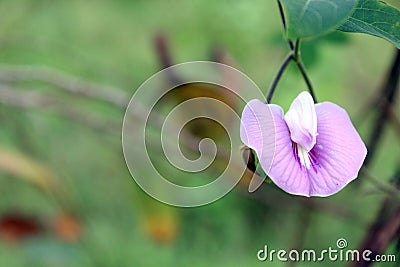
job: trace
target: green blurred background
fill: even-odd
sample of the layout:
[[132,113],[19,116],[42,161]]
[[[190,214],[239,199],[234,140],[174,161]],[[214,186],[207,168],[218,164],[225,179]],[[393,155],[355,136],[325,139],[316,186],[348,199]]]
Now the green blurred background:
[[[272,184],[265,184],[255,196],[238,189],[213,204],[198,208],[186,209],[169,207],[153,200],[142,192],[133,181],[124,162],[121,146],[121,129],[124,112],[121,106],[147,78],[162,68],[155,44],[155,36],[165,36],[173,63],[213,59],[214,50],[222,51],[231,64],[248,75],[265,93],[288,50],[283,34],[276,2],[267,0],[239,1],[164,1],[160,0],[110,1],[52,1],[2,0],[0,4],[0,219],[0,266],[254,266],[258,265],[281,266],[294,266],[285,262],[260,263],[255,255],[265,244],[274,249],[308,248],[323,249],[335,245],[338,238],[346,238],[350,248],[357,248],[385,195],[365,179],[358,183],[352,183],[339,193],[329,198],[315,200],[317,204],[283,193]],[[303,42],[302,55],[319,100],[336,102],[347,110],[364,141],[368,140],[375,110],[368,104],[378,93],[395,51],[391,43],[368,35],[334,33]],[[390,126],[385,132],[369,171],[383,183],[388,183],[400,162],[398,131]],[[295,67],[291,65],[279,85],[272,101],[287,109],[292,99],[306,87]],[[86,96],[81,92],[68,92],[74,85],[103,93],[126,98],[116,104]],[[342,266],[346,263],[324,262],[312,266]],[[387,1],[400,8],[399,1]],[[298,263],[296,266],[310,266],[310,263]],[[395,253],[394,245],[386,252]]]

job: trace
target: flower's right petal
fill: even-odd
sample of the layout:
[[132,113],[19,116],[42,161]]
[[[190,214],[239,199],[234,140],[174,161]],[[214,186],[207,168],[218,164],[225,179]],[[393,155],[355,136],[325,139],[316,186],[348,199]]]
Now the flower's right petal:
[[315,162],[316,167],[309,171],[309,175],[312,189],[311,195],[316,196],[328,196],[337,192],[357,177],[366,156],[367,152],[366,146],[357,131],[353,125],[349,116],[345,110],[339,106],[330,102],[324,102],[316,105],[316,109],[318,120],[318,130],[319,134],[317,138],[317,143],[311,152]]
[[275,130],[274,123],[271,111],[268,105],[255,98],[249,102],[245,107],[242,114],[240,130],[240,136],[243,143],[247,146],[253,149],[256,153],[261,165],[266,173],[269,169],[274,155],[275,145]]
[[275,184],[285,191],[291,194],[306,196],[310,196],[310,180],[309,180],[306,168],[301,166],[300,162],[297,160],[293,150],[292,141],[288,127],[283,117],[282,109],[276,105],[269,105],[273,115],[274,123],[276,132],[275,133],[276,139],[275,143],[276,145],[275,152],[272,164],[267,174]]

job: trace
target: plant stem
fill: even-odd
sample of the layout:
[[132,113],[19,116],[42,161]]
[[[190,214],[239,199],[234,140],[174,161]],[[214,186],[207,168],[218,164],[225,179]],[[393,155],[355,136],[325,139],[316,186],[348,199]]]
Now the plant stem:
[[305,82],[311,95],[314,100],[314,102],[318,102],[317,101],[313,88],[310,78],[309,78],[304,65],[301,59],[300,50],[300,39],[297,39],[296,42],[294,49],[294,58],[293,58],[302,75]]
[[[287,34],[287,30],[286,21],[284,14],[283,7],[280,1],[281,0],[277,0],[278,5],[281,18],[283,26],[285,33],[286,34]],[[293,52],[294,48],[294,45],[292,40],[288,39],[288,43],[291,51],[292,50]]]
[[303,77],[304,81],[305,81],[311,95],[314,100],[315,103],[317,103],[317,100],[314,92],[313,89],[311,82],[308,76],[304,66],[301,60],[300,60],[296,63]]
[[292,50],[287,56],[283,62],[277,74],[274,79],[272,84],[269,90],[268,97],[267,95],[266,102],[267,104],[271,102],[272,97],[279,81],[283,73],[287,67],[291,60],[293,60],[293,58],[294,54]]
[[294,49],[294,59],[296,62],[301,59],[300,46],[300,41],[299,37],[296,41],[295,45],[293,51]]

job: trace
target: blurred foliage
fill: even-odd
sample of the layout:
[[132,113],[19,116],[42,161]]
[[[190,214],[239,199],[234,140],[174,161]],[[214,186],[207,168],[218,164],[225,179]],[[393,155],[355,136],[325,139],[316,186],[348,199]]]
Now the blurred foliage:
[[[252,266],[257,264],[256,252],[266,244],[273,249],[300,247],[322,249],[335,245],[337,238],[346,238],[351,248],[356,248],[385,196],[364,179],[360,185],[352,183],[338,194],[326,199],[318,199],[319,206],[313,206],[303,199],[285,194],[271,184],[267,184],[252,196],[242,189],[246,183],[215,203],[200,208],[182,209],[166,206],[145,195],[132,180],[122,157],[120,135],[123,117],[122,108],[58,90],[54,84],[28,80],[8,82],[23,92],[36,92],[25,99],[31,104],[44,95],[53,97],[37,106],[17,106],[8,101],[0,103],[0,195],[0,215],[4,220],[16,215],[22,221],[38,222],[44,230],[38,235],[26,235],[11,243],[5,238],[0,239],[0,266]],[[142,82],[161,68],[153,40],[160,32],[168,38],[173,63],[196,60],[209,60],[216,49],[221,49],[231,56],[236,67],[244,72],[266,91],[288,49],[284,40],[279,15],[275,1],[186,1],[139,0],[131,1],[56,1],[2,0],[0,4],[0,65],[5,66],[45,66],[102,85],[120,89],[128,98]],[[346,109],[364,140],[368,140],[373,113],[369,105],[382,82],[393,53],[393,47],[386,41],[364,35],[346,35],[337,32],[303,42],[303,56],[319,100],[336,102]],[[383,182],[389,182],[400,160],[397,131],[388,127],[370,171]],[[273,99],[286,109],[292,99],[306,87],[294,66],[284,76]],[[317,266],[338,266],[333,262],[324,262]],[[273,266],[283,266],[287,264],[274,262]],[[56,189],[50,186],[56,178]],[[398,1],[388,1],[399,7]],[[13,227],[22,225],[6,222]],[[398,104],[394,113],[400,114]],[[296,266],[310,266],[307,262]],[[188,98],[184,93],[177,97]],[[304,220],[305,211],[309,219]]]

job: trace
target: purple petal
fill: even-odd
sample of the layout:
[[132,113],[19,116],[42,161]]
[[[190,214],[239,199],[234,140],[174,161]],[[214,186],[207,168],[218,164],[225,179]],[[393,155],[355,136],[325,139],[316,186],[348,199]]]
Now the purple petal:
[[268,171],[273,158],[275,146],[274,144],[275,138],[275,131],[274,122],[272,118],[272,114],[268,105],[256,99],[249,102],[245,107],[242,114],[240,132],[240,136],[243,143],[255,151],[262,167],[266,171]]
[[352,123],[346,111],[337,105],[329,102],[325,102],[316,105],[316,109],[318,121],[318,132],[317,143],[311,151],[311,158],[315,161],[314,168],[309,171],[309,175],[312,187],[310,191],[312,195],[319,196],[327,196],[335,193],[341,189],[350,182],[356,178],[366,156],[367,150],[364,143]]
[[300,163],[296,158],[293,148],[289,130],[287,125],[283,117],[283,112],[280,106],[270,104],[272,105],[269,105],[272,112],[275,125],[276,134],[276,148],[274,158],[270,170],[266,172],[274,183],[285,191],[292,194],[308,196],[310,195],[310,190],[311,186],[306,169],[300,165]]
[[288,127],[283,119],[281,107],[274,105],[269,105],[273,114],[276,131],[276,152],[270,169],[267,173],[274,182],[281,188],[287,192],[293,194],[307,196],[329,196],[341,190],[344,186],[357,177],[358,172],[361,167],[367,152],[366,147],[351,122],[349,117],[344,109],[332,103],[327,102],[315,105],[318,127],[318,134],[314,148],[309,153],[312,164],[312,168],[308,169],[301,165],[293,149],[293,145]]

